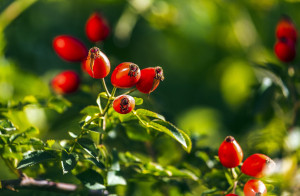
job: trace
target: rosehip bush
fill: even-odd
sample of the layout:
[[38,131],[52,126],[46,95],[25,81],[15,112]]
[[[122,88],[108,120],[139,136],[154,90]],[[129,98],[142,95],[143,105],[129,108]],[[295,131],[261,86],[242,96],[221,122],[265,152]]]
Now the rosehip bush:
[[[299,81],[298,28],[299,20],[298,5],[292,1],[248,2],[178,1],[171,0],[133,1],[52,1],[20,0],[3,2],[0,7],[0,195],[107,195],[134,196],[139,195],[204,196],[299,195],[299,122]],[[279,11],[290,11],[291,17],[279,17]]]

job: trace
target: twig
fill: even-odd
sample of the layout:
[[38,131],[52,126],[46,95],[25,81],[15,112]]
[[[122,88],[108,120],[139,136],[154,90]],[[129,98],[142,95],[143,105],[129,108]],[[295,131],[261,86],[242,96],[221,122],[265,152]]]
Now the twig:
[[[56,182],[45,180],[38,180],[28,177],[25,174],[23,177],[19,179],[7,180],[1,180],[2,189],[6,189],[10,190],[15,191],[19,189],[30,189],[41,190],[45,190],[53,192],[70,193],[77,192],[75,191],[80,191],[81,187],[81,186],[73,184]],[[90,190],[88,191],[89,195],[102,196],[108,196],[109,194],[107,190]]]

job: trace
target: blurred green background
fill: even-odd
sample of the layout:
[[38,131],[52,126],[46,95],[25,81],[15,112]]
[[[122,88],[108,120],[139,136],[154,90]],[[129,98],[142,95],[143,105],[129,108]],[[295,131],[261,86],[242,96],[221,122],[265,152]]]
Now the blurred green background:
[[[75,36],[84,42],[88,48],[94,46],[85,36],[84,28],[87,18],[95,11],[100,11],[107,19],[111,28],[111,33],[108,39],[97,45],[111,60],[112,69],[122,62],[131,61],[143,68],[151,66],[163,66],[165,79],[149,97],[136,92],[133,94],[145,98],[145,107],[162,114],[170,121],[189,133],[193,140],[195,148],[209,147],[216,150],[226,135],[232,135],[238,140],[245,152],[245,157],[254,152],[266,153],[271,157],[284,157],[286,131],[290,122],[290,104],[286,102],[282,109],[275,110],[274,101],[280,105],[280,100],[277,99],[280,86],[275,85],[254,68],[254,64],[275,63],[279,69],[286,69],[276,58],[273,52],[275,40],[275,27],[282,14],[288,14],[294,21],[296,25],[300,26],[300,1],[294,0],[239,0],[88,0],[0,0],[0,102],[17,101],[28,95],[47,97],[53,93],[48,85],[54,75],[63,70],[76,70],[82,77],[82,84],[78,93],[65,96],[74,105],[63,114],[36,108],[28,108],[23,112],[11,115],[15,123],[20,127],[27,127],[32,124],[40,128],[43,139],[59,139],[67,137],[67,130],[80,130],[77,123],[80,118],[79,112],[85,105],[93,105],[100,89],[100,81],[94,80],[82,72],[80,63],[69,63],[62,60],[56,55],[52,47],[52,41],[55,36],[65,34]],[[165,164],[177,163],[184,153],[176,143],[163,138],[157,141],[156,150],[161,153],[159,162]],[[10,175],[0,171],[0,178],[6,178]],[[175,150],[180,150],[180,153],[168,154]],[[110,74],[106,80],[109,84]],[[300,60],[299,54],[295,62]],[[299,147],[297,140],[295,145]]]

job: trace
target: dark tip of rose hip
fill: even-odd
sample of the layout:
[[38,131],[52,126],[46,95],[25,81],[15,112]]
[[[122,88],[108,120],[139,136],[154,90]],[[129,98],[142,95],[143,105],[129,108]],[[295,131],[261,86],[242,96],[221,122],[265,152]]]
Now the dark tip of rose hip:
[[121,99],[120,103],[121,111],[124,112],[128,110],[129,100],[127,97],[125,97]]
[[230,143],[234,141],[235,140],[234,137],[230,136],[227,136],[225,139],[226,142],[230,142]]
[[100,55],[100,49],[96,47],[92,47],[89,51],[89,56],[90,54],[91,58],[94,58]]
[[130,69],[128,74],[131,78],[132,76],[136,77],[138,69],[139,69],[138,65],[137,65],[133,63],[132,62],[129,66]]
[[123,105],[124,106],[129,104],[129,99],[125,97],[121,99],[121,105]]
[[156,71],[155,79],[159,79],[161,81],[165,80],[164,79],[163,69],[161,67],[157,66],[156,68],[155,66],[155,73]]
[[260,192],[258,192],[254,195],[257,196],[261,196],[263,194]]
[[286,14],[282,14],[281,19],[287,21],[292,22],[291,18]]
[[285,37],[280,37],[279,40],[280,42],[287,43],[288,39]]

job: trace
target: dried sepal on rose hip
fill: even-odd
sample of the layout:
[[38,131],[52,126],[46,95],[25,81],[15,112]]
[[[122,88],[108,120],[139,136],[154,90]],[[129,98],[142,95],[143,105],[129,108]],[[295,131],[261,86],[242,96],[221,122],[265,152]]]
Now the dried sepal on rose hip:
[[265,176],[271,173],[275,167],[275,163],[272,159],[267,156],[263,154],[258,154],[258,153],[250,156],[245,160],[241,168],[241,171],[245,174],[253,177],[260,178]]
[[82,63],[82,68],[92,77],[98,79],[104,78],[109,74],[110,70],[110,62],[106,55],[102,52],[101,52],[99,48],[95,47],[94,47],[89,50],[89,52],[88,56]]
[[218,151],[218,155],[221,163],[224,167],[231,168],[237,167],[242,161],[243,159],[243,152],[240,146],[234,138],[235,137],[229,136],[227,136],[220,146]]
[[53,47],[58,56],[64,60],[72,62],[79,62],[83,60],[88,54],[88,50],[84,44],[78,39],[72,36],[66,35],[62,35],[55,37],[53,40]]
[[276,35],[277,39],[285,38],[290,39],[295,43],[297,42],[297,37],[298,35],[297,30],[292,20],[287,16],[283,16],[279,22],[278,23],[276,27]]
[[73,71],[70,70],[62,72],[54,77],[51,82],[52,89],[57,93],[60,94],[67,94],[75,92],[78,88],[80,84],[80,79],[77,73]]
[[110,29],[109,28],[107,21],[105,19],[100,13],[96,12],[89,17],[89,18],[86,23],[85,30],[86,34],[88,38],[91,42],[98,42],[103,40],[106,39],[109,34]]
[[111,77],[111,82],[114,87],[121,88],[129,88],[134,86],[139,80],[141,76],[141,73],[139,68],[138,65],[135,64],[130,62],[126,62],[119,64],[114,70]]
[[130,112],[134,109],[135,105],[135,101],[133,97],[129,95],[121,95],[117,97],[116,97],[113,102],[113,107],[115,111],[121,114],[126,114]]
[[160,82],[164,80],[164,77],[163,70],[161,67],[157,66],[158,67],[152,67],[146,68],[141,70],[141,76],[137,84],[136,83],[136,88],[141,92],[147,94],[148,94],[154,91],[158,86]]
[[244,187],[244,192],[245,196],[263,196],[267,195],[267,189],[265,185],[262,181],[253,179],[248,181],[247,182]]

